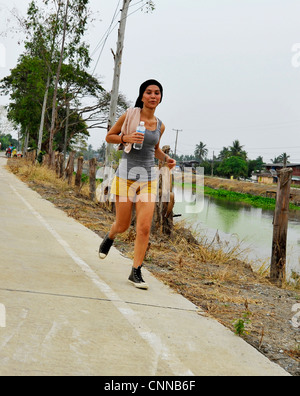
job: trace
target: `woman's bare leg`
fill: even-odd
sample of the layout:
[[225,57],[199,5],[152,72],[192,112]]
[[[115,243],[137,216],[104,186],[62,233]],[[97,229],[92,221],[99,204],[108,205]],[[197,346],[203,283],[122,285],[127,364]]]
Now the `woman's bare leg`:
[[139,200],[136,204],[137,223],[136,228],[136,236],[134,256],[134,268],[138,268],[142,265],[145,256],[149,241],[151,229],[152,222],[155,206],[155,202],[151,202],[150,194],[149,199],[145,199]]
[[118,234],[121,234],[127,231],[127,230],[130,226],[131,222],[132,212],[133,202],[129,199],[125,202],[120,202],[120,201],[119,197],[116,197],[116,219],[112,226],[112,227],[109,234],[109,239],[114,240]]

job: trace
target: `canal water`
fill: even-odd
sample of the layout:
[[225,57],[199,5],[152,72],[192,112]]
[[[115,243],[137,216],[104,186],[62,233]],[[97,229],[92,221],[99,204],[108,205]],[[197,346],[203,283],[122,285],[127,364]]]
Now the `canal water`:
[[[197,204],[193,203],[192,192],[185,192],[185,199],[180,190],[175,188],[175,193],[177,200],[174,211],[177,214],[182,214],[181,220],[183,220],[199,233],[210,241],[214,239],[217,233],[223,243],[233,246],[240,244],[242,257],[251,261],[253,265],[259,267],[264,263],[269,265],[271,261],[273,232],[273,221],[274,211],[256,208],[244,203],[228,201],[208,196],[197,196]],[[287,269],[289,274],[294,271],[300,274],[300,211],[293,211],[290,215],[288,235],[287,260]]]

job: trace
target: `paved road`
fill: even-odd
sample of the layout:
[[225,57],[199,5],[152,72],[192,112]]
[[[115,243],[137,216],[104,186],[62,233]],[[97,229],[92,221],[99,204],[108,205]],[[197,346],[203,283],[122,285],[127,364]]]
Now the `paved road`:
[[114,249],[107,260],[100,262],[97,255],[100,238],[46,201],[5,170],[5,160],[0,159],[0,306],[6,308],[6,327],[0,327],[0,375],[118,375],[122,376],[191,375],[265,375],[284,376],[288,374],[211,318],[206,317],[191,303],[173,292],[146,272],[145,276],[150,285],[150,291],[138,291],[126,282],[132,263]]

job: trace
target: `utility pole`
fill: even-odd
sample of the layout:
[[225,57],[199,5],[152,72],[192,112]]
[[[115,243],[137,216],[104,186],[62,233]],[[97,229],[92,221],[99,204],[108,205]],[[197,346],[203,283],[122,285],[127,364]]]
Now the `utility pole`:
[[178,137],[178,133],[184,131],[182,130],[174,129],[172,130],[176,132],[176,137],[175,150],[174,155],[176,158],[177,152]]
[[[120,78],[121,72],[122,58],[124,46],[125,32],[126,26],[129,7],[131,0],[123,0],[123,6],[121,12],[121,17],[118,35],[117,49],[114,58],[115,62],[113,83],[111,95],[110,111],[109,116],[107,129],[108,133],[116,121],[116,114],[119,94]],[[109,167],[109,161],[111,153],[112,145],[107,143],[106,154],[105,165]]]

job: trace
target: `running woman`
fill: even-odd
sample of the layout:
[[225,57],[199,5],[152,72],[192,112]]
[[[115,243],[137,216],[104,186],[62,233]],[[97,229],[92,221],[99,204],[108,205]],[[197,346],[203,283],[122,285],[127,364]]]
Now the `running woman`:
[[[108,133],[106,141],[111,144],[123,144],[125,148],[122,159],[111,187],[111,194],[115,195],[116,219],[109,233],[105,237],[99,249],[99,255],[101,259],[105,259],[117,235],[126,232],[131,223],[133,205],[136,204],[136,234],[133,267],[128,281],[139,289],[148,289],[148,285],[144,280],[141,271],[149,240],[156,199],[158,182],[155,167],[155,158],[166,163],[171,171],[176,165],[176,161],[164,153],[160,147],[160,141],[166,126],[155,116],[155,112],[163,97],[163,87],[157,80],[148,80],[141,85],[139,95],[134,109],[129,109],[117,122]],[[146,131],[144,135],[135,131],[142,120],[145,124]],[[143,144],[142,149],[137,150],[133,147],[135,143]]]

